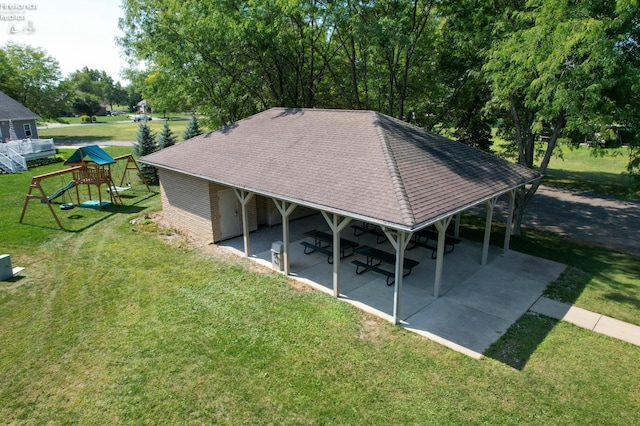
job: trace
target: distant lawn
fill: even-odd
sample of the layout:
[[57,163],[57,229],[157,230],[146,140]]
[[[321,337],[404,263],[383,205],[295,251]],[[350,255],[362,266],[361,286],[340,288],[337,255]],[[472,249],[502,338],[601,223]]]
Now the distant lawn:
[[[124,117],[124,121],[119,121],[107,123],[100,122],[96,123],[61,127],[38,128],[39,136],[44,139],[53,138],[54,140],[81,141],[97,142],[114,140],[115,141],[136,141],[138,131],[140,124]],[[188,120],[171,120],[169,123],[170,128],[179,141],[182,141],[182,135],[188,124]],[[165,120],[155,118],[146,123],[156,135],[161,132],[165,122]]]
[[[630,195],[628,189],[628,178],[624,174],[629,158],[628,147],[604,149],[599,152],[604,155],[600,156],[594,155],[594,151],[584,145],[574,149],[565,146],[559,148],[563,158],[556,158],[552,159],[543,180],[544,184],[560,188],[587,191],[610,195],[617,198],[626,198]],[[640,193],[636,193],[634,197],[640,197]]]
[[[616,198],[623,199],[631,197],[640,197],[640,193],[630,194],[628,188],[628,177],[624,174],[629,158],[629,151],[627,147],[601,149],[596,151],[586,146],[573,147],[565,146],[557,146],[543,179],[543,184],[558,188],[606,194]],[[503,153],[506,142],[498,139],[491,148],[499,153]]]

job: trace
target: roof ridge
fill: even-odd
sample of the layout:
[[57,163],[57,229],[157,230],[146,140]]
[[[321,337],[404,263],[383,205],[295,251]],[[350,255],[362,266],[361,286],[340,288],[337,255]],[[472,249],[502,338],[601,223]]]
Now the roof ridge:
[[380,125],[379,112],[372,112],[375,117],[374,122],[379,137],[383,155],[383,158],[387,166],[398,203],[403,221],[405,225],[411,225],[415,223],[415,217],[409,199],[407,195],[405,186],[398,168],[394,154],[390,148],[388,140],[382,126]]

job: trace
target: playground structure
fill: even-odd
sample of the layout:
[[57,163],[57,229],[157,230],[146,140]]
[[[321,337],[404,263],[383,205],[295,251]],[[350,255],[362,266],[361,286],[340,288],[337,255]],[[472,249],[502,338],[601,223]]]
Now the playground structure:
[[[91,187],[96,185],[98,194],[97,208],[101,209],[105,203],[102,197],[102,186],[105,185],[111,203],[123,205],[123,203],[119,193],[131,189],[130,183],[127,187],[122,186],[130,170],[136,170],[139,177],[146,187],[150,191],[149,185],[142,175],[133,155],[129,154],[113,158],[107,153],[96,145],[90,145],[77,150],[65,163],[69,168],[40,175],[33,177],[30,186],[22,211],[19,222],[22,223],[30,200],[39,199],[42,203],[46,203],[60,228],[64,229],[50,202],[63,195],[68,191],[75,187],[77,204],[82,207],[84,203],[80,202],[79,185],[86,185],[88,194],[91,201]],[[71,174],[71,179],[68,183],[49,195],[45,192],[41,181],[63,175]],[[126,160],[119,187],[115,185],[112,176],[111,165]],[[73,204],[62,203],[61,209],[73,208]],[[89,157],[91,161],[86,161],[84,157]]]

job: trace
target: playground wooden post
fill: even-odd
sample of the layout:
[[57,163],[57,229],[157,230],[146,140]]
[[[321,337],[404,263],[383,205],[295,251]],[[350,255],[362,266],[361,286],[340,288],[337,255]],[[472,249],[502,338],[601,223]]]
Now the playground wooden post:
[[[34,199],[43,200],[47,205],[58,225],[62,230],[64,228],[54,210],[49,198],[40,184],[42,180],[53,177],[62,175],[67,173],[71,173],[83,167],[79,166],[63,170],[53,172],[33,177],[30,186],[28,193],[26,196],[19,222],[22,223],[30,200]],[[31,194],[35,188],[40,192],[40,195]]]
[[132,154],[127,154],[114,158],[117,162],[124,159],[128,159],[124,169],[121,180],[119,185],[122,186],[124,182],[126,175],[127,170],[136,170],[141,180],[145,185],[148,191],[151,191],[149,186],[146,180],[142,174],[139,168],[135,159],[134,159]]

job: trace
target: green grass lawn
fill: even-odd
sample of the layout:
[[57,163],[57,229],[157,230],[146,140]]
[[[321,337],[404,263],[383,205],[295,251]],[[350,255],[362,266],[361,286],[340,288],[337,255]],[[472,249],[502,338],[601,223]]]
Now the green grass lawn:
[[586,146],[582,146],[572,149],[563,145],[560,149],[561,157],[552,159],[543,180],[544,184],[551,186],[582,191],[587,191],[610,195],[617,198],[640,197],[640,193],[630,194],[628,188],[628,178],[624,174],[629,158],[628,148],[626,147],[596,151],[604,155],[594,155],[594,151]]
[[[40,138],[45,139],[52,138],[56,140],[99,142],[104,141],[136,141],[138,131],[140,124],[127,119],[126,117],[110,117],[120,119],[114,122],[104,122],[100,121],[96,123],[70,126],[43,128],[39,128],[38,131]],[[188,124],[188,120],[181,119],[179,120],[169,120],[170,129],[180,142],[182,139],[182,135]],[[150,128],[156,135],[161,132],[166,120],[155,118],[147,123]]]
[[[640,193],[630,193],[628,177],[625,173],[629,158],[629,147],[611,148],[594,150],[586,146],[571,147],[566,145],[558,145],[555,150],[542,182],[547,185],[552,187],[605,194],[619,199],[634,198],[640,198]],[[507,142],[498,140],[492,147],[497,153],[504,153]]]
[[[160,196],[135,183],[123,206],[100,211],[80,208],[59,213],[66,230],[60,230],[46,207],[32,200],[23,224],[17,223],[31,177],[64,167],[57,163],[19,174],[0,176],[0,241],[2,253],[11,253],[14,265],[26,266],[20,278],[0,283],[0,417],[5,424],[380,424],[638,424],[640,420],[640,351],[638,347],[541,316],[526,314],[478,361],[358,310],[327,295],[290,283],[286,277],[273,272],[257,273],[247,260],[217,255],[214,247],[196,247],[170,230],[158,229],[152,220],[140,218],[160,209]],[[548,291],[563,298],[576,300],[588,308],[639,324],[640,258],[576,244],[551,233],[528,231],[513,240],[514,249],[568,263],[573,268]],[[474,239],[482,233],[479,224],[465,217],[463,235]],[[130,152],[130,148],[107,147],[113,157]],[[65,182],[56,178],[46,184],[56,186]]]

